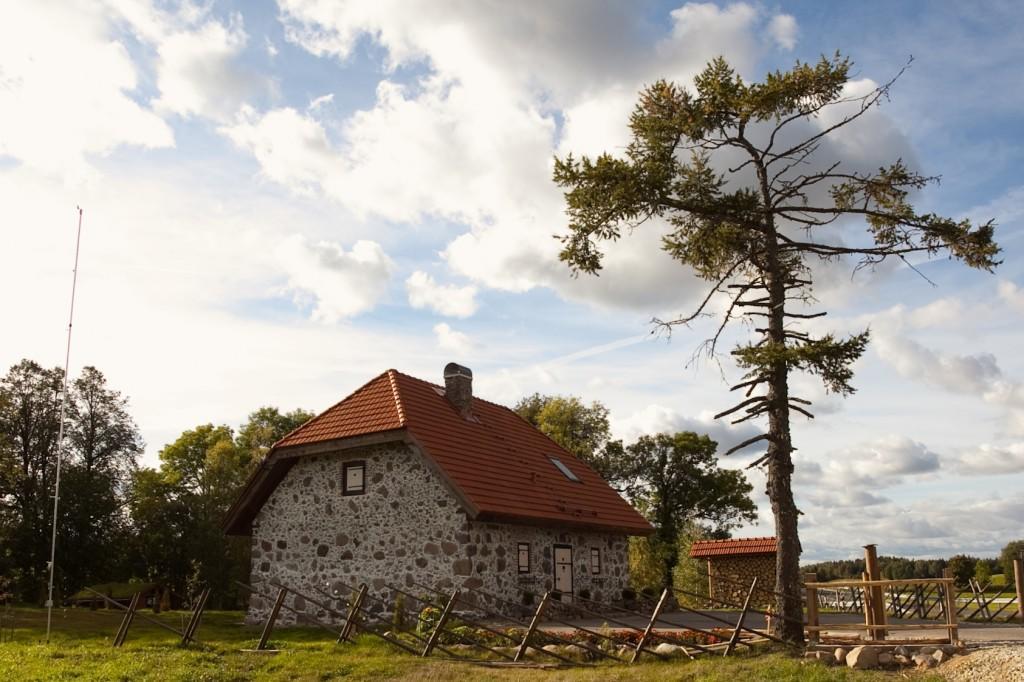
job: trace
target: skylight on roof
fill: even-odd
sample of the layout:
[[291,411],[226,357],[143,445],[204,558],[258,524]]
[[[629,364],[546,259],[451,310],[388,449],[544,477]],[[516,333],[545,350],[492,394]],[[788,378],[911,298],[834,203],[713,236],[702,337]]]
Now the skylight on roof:
[[560,459],[553,457],[549,457],[550,460],[555,467],[569,480],[575,482],[582,482]]

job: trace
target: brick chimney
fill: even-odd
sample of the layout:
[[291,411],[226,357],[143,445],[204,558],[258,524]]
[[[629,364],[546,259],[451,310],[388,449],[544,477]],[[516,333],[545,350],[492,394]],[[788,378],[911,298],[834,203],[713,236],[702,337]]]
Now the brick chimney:
[[454,363],[449,363],[444,367],[445,396],[460,413],[466,419],[470,418],[472,401],[472,373],[470,369]]

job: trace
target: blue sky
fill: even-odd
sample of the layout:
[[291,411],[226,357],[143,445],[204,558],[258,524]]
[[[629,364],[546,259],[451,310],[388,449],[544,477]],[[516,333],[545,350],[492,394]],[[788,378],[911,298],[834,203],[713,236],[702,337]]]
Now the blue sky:
[[[937,287],[905,268],[886,266],[851,278],[849,265],[821,268],[817,294],[830,313],[818,330],[873,330],[873,346],[857,366],[857,395],[841,402],[805,378],[796,388],[817,403],[819,419],[795,424],[805,560],[853,556],[869,541],[885,552],[924,556],[995,552],[1024,526],[1024,362],[1019,352],[1024,306],[1021,229],[1024,222],[1023,21],[1015,3],[594,3],[417,3],[304,1],[191,3],[102,0],[93,2],[4,3],[0,40],[0,205],[4,205],[0,274],[6,319],[0,361],[9,365],[26,356],[56,366],[62,357],[75,205],[85,207],[80,296],[72,365],[96,364],[129,397],[148,444],[146,462],[182,430],[207,421],[236,425],[261,404],[322,409],[388,366],[438,381],[443,363],[455,359],[475,369],[477,393],[508,405],[529,392],[570,393],[609,405],[618,436],[685,428],[708,431],[726,447],[750,432],[713,423],[711,415],[731,404],[726,379],[739,374],[728,362],[687,364],[707,328],[651,339],[649,319],[685,312],[701,293],[700,284],[658,250],[656,224],[619,242],[602,277],[573,280],[557,259],[556,235],[565,225],[561,196],[549,179],[554,154],[618,151],[627,142],[625,121],[640,86],[662,77],[688,84],[706,61],[721,53],[748,79],[838,50],[855,60],[853,89],[885,82],[914,56],[887,103],[839,142],[851,162],[871,168],[899,157],[943,181],[915,197],[920,209],[996,222],[1006,262],[991,276],[940,259],[916,264]],[[752,473],[762,517],[742,535],[772,533],[760,472]],[[724,461],[730,467],[750,462],[751,452]]]

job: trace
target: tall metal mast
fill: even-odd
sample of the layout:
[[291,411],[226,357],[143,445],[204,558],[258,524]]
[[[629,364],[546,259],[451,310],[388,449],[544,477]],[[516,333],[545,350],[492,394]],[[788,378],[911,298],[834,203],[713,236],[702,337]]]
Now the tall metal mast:
[[69,321],[67,329],[67,340],[60,413],[59,431],[56,450],[57,454],[51,544],[51,552],[49,564],[49,582],[48,589],[46,642],[49,643],[50,638],[53,602],[55,566],[55,554],[57,533],[61,470],[67,397],[70,352],[76,285],[83,210],[77,206],[78,218]]

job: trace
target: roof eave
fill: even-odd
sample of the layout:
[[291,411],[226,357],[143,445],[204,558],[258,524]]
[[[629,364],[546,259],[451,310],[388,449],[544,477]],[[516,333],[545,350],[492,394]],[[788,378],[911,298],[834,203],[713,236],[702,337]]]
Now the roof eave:
[[564,527],[595,532],[603,532],[624,534],[630,536],[651,536],[655,531],[654,527],[640,517],[640,521],[646,525],[626,525],[582,519],[560,519],[493,512],[483,512],[475,519],[481,522],[508,523],[519,525],[546,526],[556,525]]
[[314,443],[275,447],[269,451],[257,469],[251,474],[242,491],[228,510],[222,523],[222,528],[226,535],[239,536],[251,536],[253,520],[279,481],[268,486],[267,482],[275,470],[283,476],[298,458],[341,451],[365,446],[398,441],[409,442],[406,428],[401,428]]

